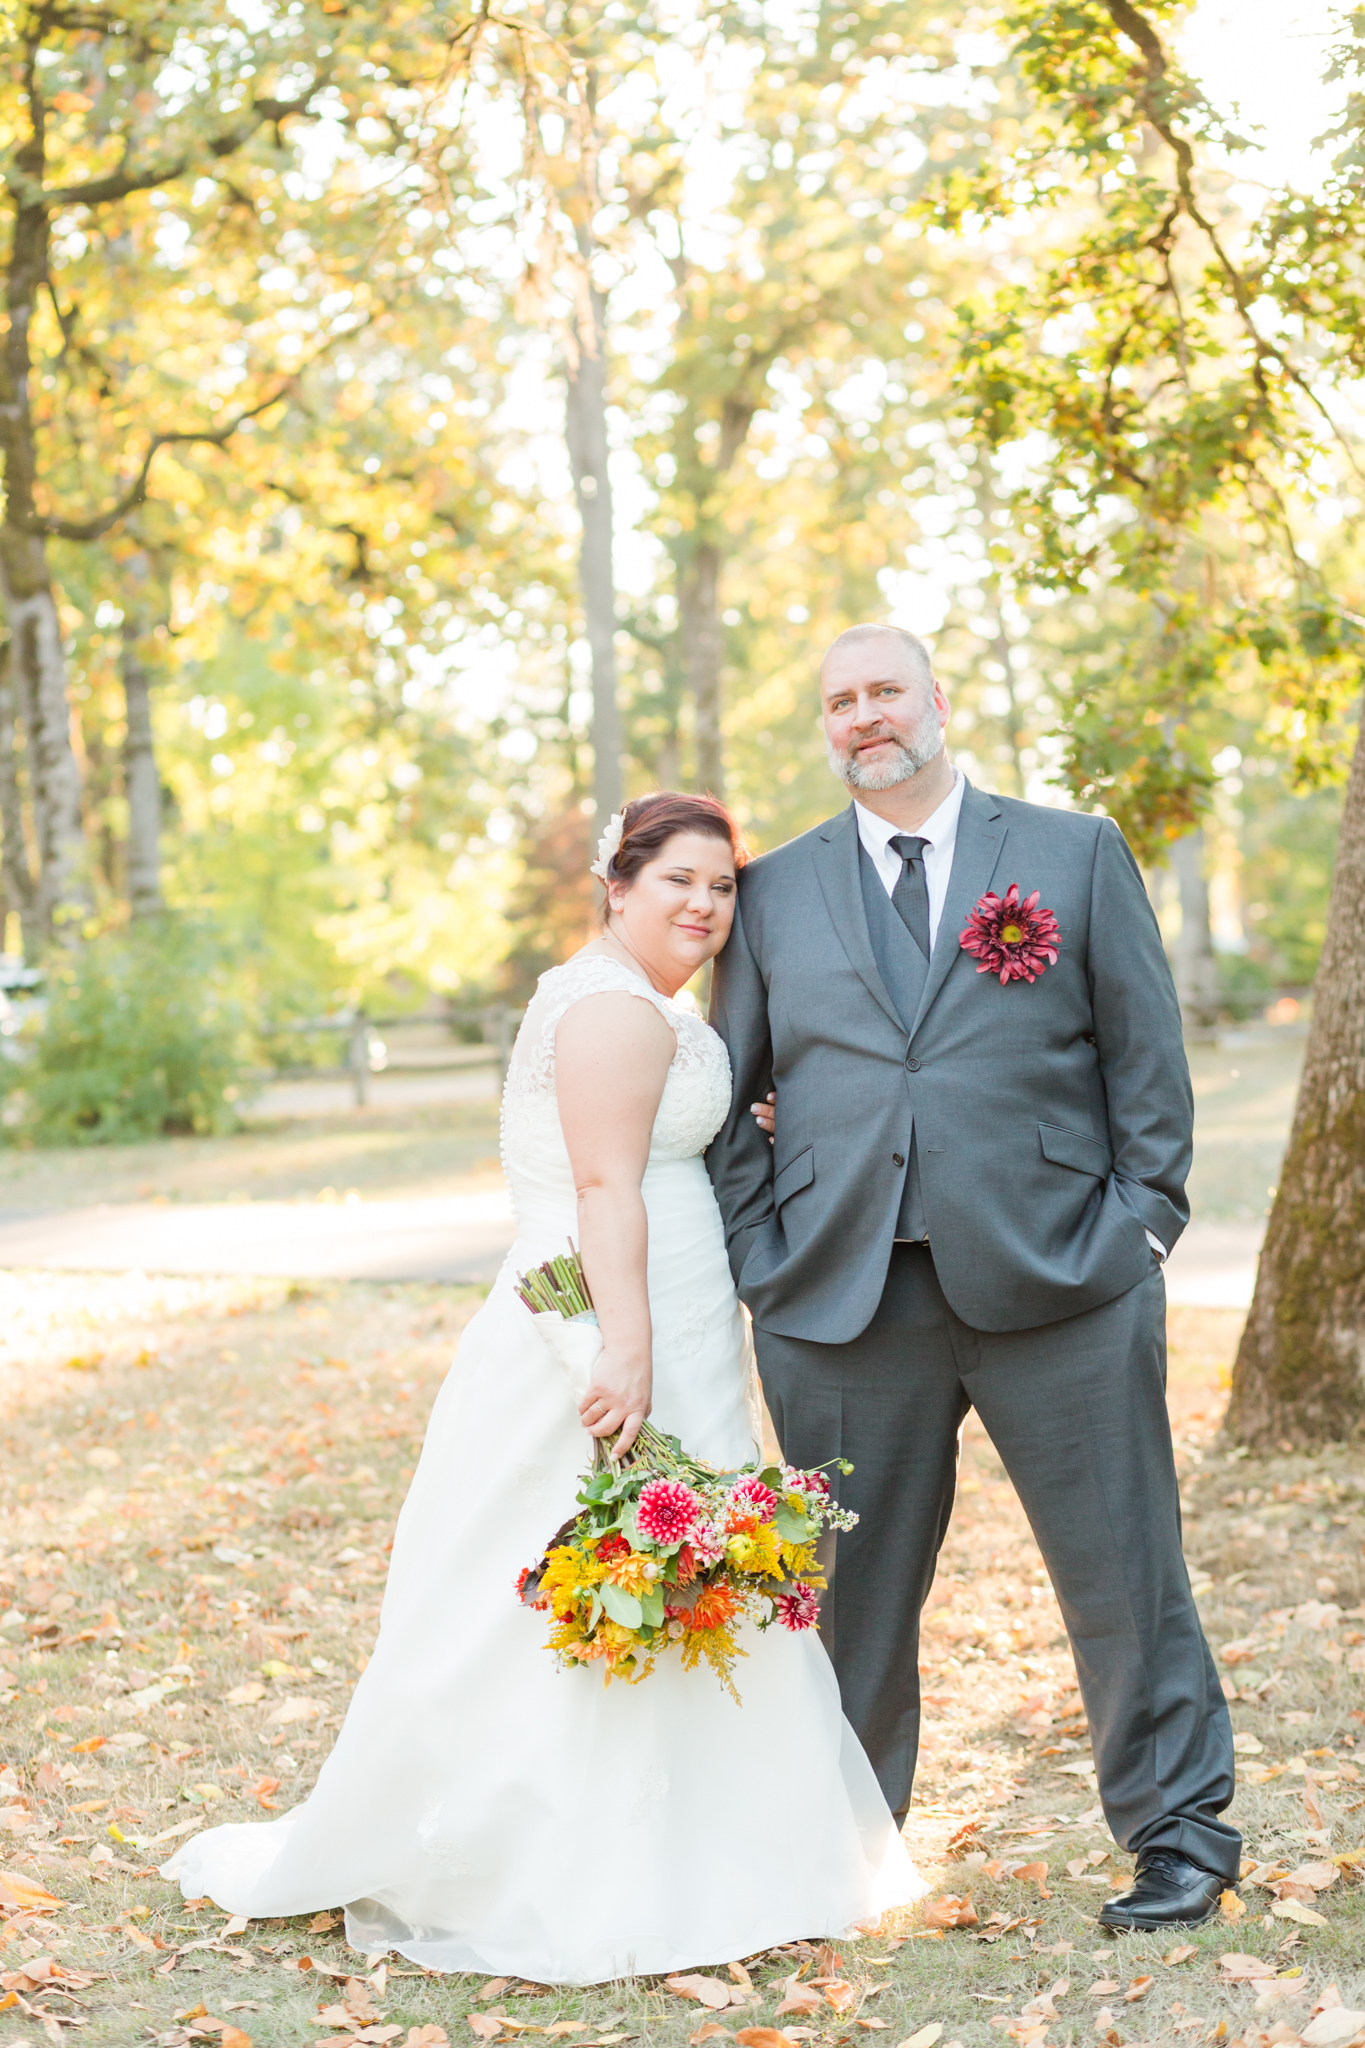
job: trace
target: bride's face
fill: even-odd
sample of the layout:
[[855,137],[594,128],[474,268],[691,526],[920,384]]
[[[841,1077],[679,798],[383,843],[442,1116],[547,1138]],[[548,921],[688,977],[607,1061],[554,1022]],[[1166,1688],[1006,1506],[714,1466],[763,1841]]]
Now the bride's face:
[[735,868],[731,849],[725,840],[685,831],[672,836],[629,884],[610,884],[610,929],[623,939],[641,962],[679,989],[726,944],[733,920],[736,889]]

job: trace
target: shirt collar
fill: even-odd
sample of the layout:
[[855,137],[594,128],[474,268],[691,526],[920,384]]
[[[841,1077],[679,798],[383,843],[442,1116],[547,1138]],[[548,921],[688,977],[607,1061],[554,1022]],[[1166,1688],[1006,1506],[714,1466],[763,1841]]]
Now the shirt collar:
[[[914,835],[937,847],[954,836],[965,789],[965,779],[961,770],[954,768],[954,786],[929,818],[916,828]],[[883,818],[860,804],[855,797],[854,804],[860,837],[869,850],[883,851],[889,845],[891,838],[902,831],[902,827]]]

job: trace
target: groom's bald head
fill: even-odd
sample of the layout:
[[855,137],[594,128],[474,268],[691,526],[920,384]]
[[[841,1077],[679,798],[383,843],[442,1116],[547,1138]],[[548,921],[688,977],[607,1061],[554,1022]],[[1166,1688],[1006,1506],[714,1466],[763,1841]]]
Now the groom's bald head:
[[924,642],[911,632],[896,626],[877,623],[853,625],[840,633],[825,652],[820,671],[822,682],[832,661],[838,666],[838,657],[845,652],[881,653],[893,671],[921,683],[927,697],[932,693],[934,679],[931,656]]

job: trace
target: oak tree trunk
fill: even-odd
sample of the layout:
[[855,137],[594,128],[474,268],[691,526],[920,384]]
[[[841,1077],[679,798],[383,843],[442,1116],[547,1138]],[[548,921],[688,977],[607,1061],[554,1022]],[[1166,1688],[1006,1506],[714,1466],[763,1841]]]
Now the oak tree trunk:
[[154,751],[149,675],[139,653],[137,624],[126,616],[122,627],[121,676],[125,701],[126,736],[124,754],[125,791],[128,810],[127,885],[130,912],[133,918],[156,916],[164,907],[160,879],[161,784]]
[[594,801],[599,832],[622,803],[621,737],[615,652],[616,606],[613,561],[613,513],[608,464],[605,296],[596,287],[586,284],[574,331],[574,344],[567,374],[566,441],[581,524],[580,580],[591,661],[593,706],[591,736],[594,759]]
[[0,652],[0,878],[3,882],[5,924],[0,926],[0,951],[4,946],[9,910],[18,913],[25,963],[32,964],[42,947],[37,917],[37,894],[25,832],[18,752],[18,723],[8,643]]
[[1363,723],[1348,784],[1331,891],[1326,939],[1314,986],[1312,1021],[1292,1130],[1260,1260],[1254,1299],[1235,1365],[1227,1428],[1236,1441],[1261,1449],[1284,1441],[1303,1446],[1343,1439],[1365,1428],[1365,727]]
[[45,939],[70,928],[89,904],[79,768],[71,742],[66,663],[55,597],[48,572],[42,539],[7,528],[0,529],[0,592],[10,628],[14,692],[25,734],[28,782],[39,861],[36,920]]
[[[9,627],[14,692],[25,731],[28,786],[39,861],[36,914],[44,937],[72,921],[87,904],[79,769],[71,743],[65,658],[44,540],[37,521],[37,449],[29,397],[32,370],[30,332],[39,293],[47,277],[49,224],[45,201],[40,198],[16,207],[6,275],[7,324],[0,350],[0,462],[3,466],[4,525],[0,527],[0,594]],[[42,122],[36,120],[26,141],[15,151],[15,163],[32,188],[42,188],[45,160]]]
[[[0,867],[6,911],[15,910],[20,920],[25,960],[31,964],[42,946],[37,914],[37,894],[25,836],[17,744],[17,717],[9,646],[0,651]],[[0,925],[0,949],[3,945],[4,928]]]

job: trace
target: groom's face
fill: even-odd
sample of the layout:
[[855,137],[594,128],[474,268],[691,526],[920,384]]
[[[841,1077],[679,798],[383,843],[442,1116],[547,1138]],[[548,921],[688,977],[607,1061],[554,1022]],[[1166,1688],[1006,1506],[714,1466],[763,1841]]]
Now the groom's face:
[[939,754],[950,709],[938,682],[924,675],[905,645],[889,634],[832,648],[821,675],[822,712],[830,764],[850,788],[888,789],[908,779]]

